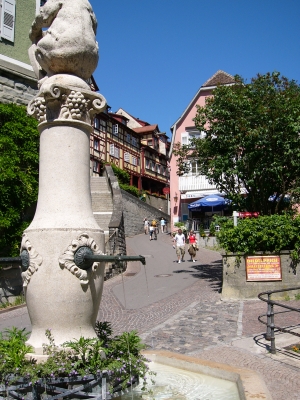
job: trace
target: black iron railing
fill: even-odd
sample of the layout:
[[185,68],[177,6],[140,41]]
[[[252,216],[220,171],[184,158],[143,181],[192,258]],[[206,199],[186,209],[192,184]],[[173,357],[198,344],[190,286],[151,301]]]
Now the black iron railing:
[[[25,400],[23,399],[41,400],[45,398],[49,400],[71,399],[92,400],[110,400],[124,393],[137,386],[139,380],[137,376],[132,376],[131,381],[122,386],[122,381],[118,380],[106,371],[101,371],[97,376],[91,375],[71,377],[47,378],[41,378],[35,383],[30,382],[30,379],[20,378],[10,385],[0,385],[0,399],[3,400]],[[9,376],[13,379],[15,377]]]
[[[291,291],[300,291],[300,286],[296,287],[288,288],[285,289],[268,291],[260,293],[258,296],[259,299],[267,303],[267,314],[263,314],[258,317],[258,320],[262,323],[267,326],[265,337],[266,340],[270,340],[271,344],[270,352],[276,355],[275,336],[275,330],[278,331],[300,337],[300,334],[292,330],[287,327],[281,327],[275,324],[275,315],[283,314],[292,312],[296,312],[300,313],[300,308],[295,308],[271,299],[271,295],[275,293],[279,293]],[[274,312],[274,306],[280,307],[284,310]],[[262,320],[267,316],[267,321]],[[267,295],[267,299],[263,297]]]

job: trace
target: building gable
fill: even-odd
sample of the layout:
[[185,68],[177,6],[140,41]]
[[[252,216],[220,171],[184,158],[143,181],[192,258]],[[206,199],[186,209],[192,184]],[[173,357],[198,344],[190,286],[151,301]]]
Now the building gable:
[[235,81],[233,76],[221,70],[219,70],[201,86],[204,88],[204,87],[208,87],[220,85],[233,84]]

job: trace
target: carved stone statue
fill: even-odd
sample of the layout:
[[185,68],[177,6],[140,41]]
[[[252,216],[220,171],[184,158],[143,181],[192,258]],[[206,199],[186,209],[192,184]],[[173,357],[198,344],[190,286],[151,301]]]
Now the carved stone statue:
[[95,37],[97,25],[96,17],[88,0],[48,0],[37,15],[32,25],[29,36],[33,44],[30,49],[29,54],[35,72],[38,78],[49,77],[55,74],[68,74],[75,75],[85,80],[89,79],[97,66],[98,60],[98,44]]

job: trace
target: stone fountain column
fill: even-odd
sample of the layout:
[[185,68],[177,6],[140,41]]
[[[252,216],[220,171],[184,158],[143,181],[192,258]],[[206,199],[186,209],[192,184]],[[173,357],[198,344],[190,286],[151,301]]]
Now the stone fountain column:
[[28,107],[29,113],[39,118],[40,144],[39,190],[36,213],[31,224],[24,233],[21,248],[29,251],[30,259],[30,268],[23,273],[26,301],[32,325],[32,332],[29,342],[37,351],[45,341],[45,329],[51,328],[57,344],[82,336],[95,337],[94,326],[102,292],[104,273],[104,264],[95,263],[89,271],[82,270],[74,264],[74,255],[79,246],[89,246],[95,254],[103,254],[105,249],[104,234],[95,221],[92,210],[90,188],[90,148],[91,116],[93,112],[100,112],[105,104],[105,100],[101,95],[91,92],[87,84],[79,78],[68,75],[56,75],[46,80],[42,86],[38,95]]
[[81,336],[95,337],[94,326],[101,298],[104,278],[104,263],[94,263],[91,268],[84,270],[75,265],[74,256],[78,248],[82,246],[88,247],[96,254],[103,254],[105,250],[105,237],[95,220],[92,212],[90,188],[90,137],[93,114],[101,112],[107,104],[103,96],[91,91],[86,81],[97,66],[98,58],[98,45],[95,39],[97,21],[89,2],[85,0],[57,2],[56,0],[49,0],[41,9],[32,25],[30,36],[33,43],[29,51],[33,67],[39,79],[39,92],[28,106],[28,113],[39,120],[40,145],[39,190],[36,213],[32,222],[23,235],[21,251],[27,250],[29,254],[30,264],[28,269],[22,274],[27,306],[33,330],[27,343],[33,346],[37,354],[41,352],[42,344],[46,342],[45,329],[51,329],[57,345],[69,340],[77,339]]

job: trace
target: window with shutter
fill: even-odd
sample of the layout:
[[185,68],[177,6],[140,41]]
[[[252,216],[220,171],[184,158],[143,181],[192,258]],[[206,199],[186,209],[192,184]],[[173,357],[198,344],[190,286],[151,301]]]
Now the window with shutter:
[[127,152],[125,152],[124,155],[124,161],[126,162],[130,162],[130,154]]
[[115,147],[114,156],[115,158],[119,158],[119,148]]
[[114,156],[114,144],[110,144],[110,155]]
[[135,166],[137,166],[137,158],[134,156],[132,156],[132,164]]
[[118,136],[118,125],[116,124],[114,125],[113,126],[113,135]]
[[181,134],[181,143],[182,145],[186,145],[190,144],[188,142],[188,134],[185,132]]
[[15,15],[15,0],[2,0],[2,8],[0,26],[0,33],[2,38],[8,40],[12,42],[14,42],[14,37]]

